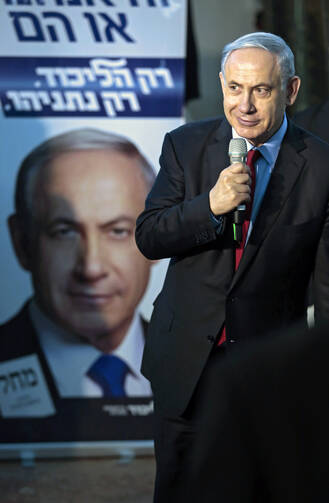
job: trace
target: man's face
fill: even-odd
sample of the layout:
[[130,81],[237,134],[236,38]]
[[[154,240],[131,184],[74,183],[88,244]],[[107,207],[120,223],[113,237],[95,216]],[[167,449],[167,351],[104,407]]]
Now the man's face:
[[31,269],[37,302],[51,319],[69,331],[88,340],[100,349],[109,350],[117,346],[124,336],[138,304],[146,288],[149,279],[150,263],[137,249],[134,238],[135,220],[143,208],[147,191],[141,171],[136,161],[116,152],[91,150],[66,153],[57,156],[37,182],[34,198],[38,229],[31,260]]
[[224,111],[227,119],[239,135],[247,139],[255,146],[259,146],[266,142],[279,128],[282,122],[286,105],[294,104],[298,91],[300,82],[298,76],[291,79],[286,89],[282,89],[281,83],[280,70],[276,57],[268,51],[258,48],[244,48],[232,52],[228,58],[225,67],[225,82],[222,73],[220,76],[224,99]]

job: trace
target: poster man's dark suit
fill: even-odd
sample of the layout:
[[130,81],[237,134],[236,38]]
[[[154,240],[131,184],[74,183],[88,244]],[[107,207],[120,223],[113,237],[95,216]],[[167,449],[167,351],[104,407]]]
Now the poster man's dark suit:
[[163,288],[155,303],[145,347],[142,370],[151,382],[155,398],[155,407],[162,415],[179,416],[185,411],[225,321],[227,337],[227,352],[235,345],[254,337],[262,337],[267,331],[286,327],[299,319],[306,327],[305,297],[309,280],[314,273],[315,314],[317,319],[329,317],[329,221],[328,211],[329,191],[329,146],[290,122],[249,240],[244,251],[238,270],[234,272],[235,256],[232,225],[228,214],[224,232],[218,237],[210,218],[209,191],[215,183],[221,170],[229,165],[228,148],[232,135],[231,128],[224,117],[185,125],[166,135],[160,160],[161,168],[156,181],[146,201],[146,208],[137,220],[136,241],[142,252],[151,259],[171,257]]
[[187,501],[214,503],[221,501],[228,503],[308,503],[312,502],[323,503],[329,501],[329,339],[328,326],[303,333],[297,330],[292,332],[284,331],[278,336],[253,344],[240,355],[226,360],[220,369],[215,369],[203,396],[204,402],[202,407],[204,415],[195,447],[194,461],[190,466],[190,475],[188,482],[190,493]]
[[[28,304],[26,304],[17,315],[0,327],[0,363],[29,355],[37,355],[51,397],[55,407],[55,414],[47,417],[35,418],[0,418],[1,427],[0,442],[35,442],[93,440],[142,439],[150,438],[152,429],[152,418],[144,417],[132,427],[130,416],[124,417],[110,417],[104,408],[109,403],[143,403],[146,399],[135,397],[111,399],[101,398],[60,398],[55,381],[28,313]],[[145,330],[147,324],[143,320],[143,326]]]

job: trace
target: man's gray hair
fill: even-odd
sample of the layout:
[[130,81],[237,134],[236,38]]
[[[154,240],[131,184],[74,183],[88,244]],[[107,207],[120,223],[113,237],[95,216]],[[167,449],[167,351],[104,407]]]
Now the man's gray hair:
[[22,162],[19,169],[16,182],[15,195],[15,204],[16,212],[20,220],[26,229],[30,228],[33,217],[33,195],[35,183],[40,170],[51,162],[54,158],[60,154],[83,150],[109,150],[117,152],[138,161],[142,173],[144,177],[146,186],[149,191],[155,179],[155,172],[152,166],[133,143],[123,136],[92,128],[83,128],[69,131],[53,137],[40,144],[27,155]]
[[284,90],[288,82],[295,74],[294,56],[290,48],[284,40],[280,37],[271,33],[261,32],[256,32],[245,35],[226,45],[222,51],[221,70],[225,82],[225,66],[228,58],[232,52],[238,49],[249,48],[260,48],[268,51],[276,56],[280,68],[281,80],[281,85]]

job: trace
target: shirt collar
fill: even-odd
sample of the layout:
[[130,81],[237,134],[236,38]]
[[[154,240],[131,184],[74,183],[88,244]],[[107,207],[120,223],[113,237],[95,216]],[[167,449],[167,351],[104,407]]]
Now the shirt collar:
[[[267,142],[262,145],[259,149],[262,155],[266,161],[270,166],[274,166],[280,149],[280,147],[288,126],[286,114],[284,114],[283,122],[280,127],[276,132]],[[233,138],[241,138],[233,128],[232,129],[232,134]],[[253,148],[254,148],[252,144],[246,139],[245,139],[247,143],[247,147],[248,151]]]
[[141,318],[136,311],[135,313],[132,322],[127,332],[120,345],[114,350],[112,354],[116,355],[126,362],[132,372],[136,375],[140,375],[140,369],[142,361],[142,356],[145,339]]

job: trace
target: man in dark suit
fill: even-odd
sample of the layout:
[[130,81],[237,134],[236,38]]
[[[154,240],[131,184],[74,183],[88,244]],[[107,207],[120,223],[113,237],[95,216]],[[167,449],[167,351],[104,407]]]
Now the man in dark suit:
[[280,334],[250,345],[236,355],[232,354],[220,368],[214,368],[203,391],[201,408],[203,412],[188,480],[189,502],[226,503],[304,503],[329,501],[329,364],[329,348],[328,325],[306,331],[296,329],[284,331]]
[[[328,211],[329,189],[329,150],[327,145],[286,119],[285,108],[295,102],[301,81],[295,74],[293,53],[281,38],[271,34],[255,33],[240,38],[224,47],[220,78],[223,91],[225,117],[188,124],[168,134],[164,141],[160,162],[160,171],[146,202],[145,210],[137,219],[136,238],[140,250],[149,258],[171,257],[163,289],[155,303],[143,359],[143,372],[150,380],[154,394],[157,423],[155,443],[158,469],[155,492],[155,502],[174,501],[175,490],[184,480],[184,470],[196,432],[197,417],[199,413],[198,392],[214,362],[219,367],[233,347],[256,337],[262,337],[270,330],[284,328],[298,321],[307,326],[305,298],[310,277],[314,276],[315,320],[329,318],[329,230]],[[245,138],[249,151],[258,150],[261,154],[249,169],[243,163],[229,164],[228,151],[231,136]],[[252,194],[253,201],[246,243],[235,238],[232,214],[239,204],[250,202]],[[256,176],[255,191],[251,190],[251,174],[254,169]]]
[[151,264],[137,249],[134,239],[135,221],[142,208],[147,193],[154,180],[153,168],[129,140],[121,136],[103,131],[89,128],[69,131],[51,138],[36,147],[24,160],[18,173],[16,191],[16,212],[8,219],[13,244],[21,266],[31,273],[34,296],[14,318],[0,327],[0,361],[14,360],[29,354],[36,354],[47,380],[51,379],[50,389],[56,386],[58,395],[63,398],[151,396],[150,384],[139,371],[145,339],[145,323],[136,309],[148,285]]

